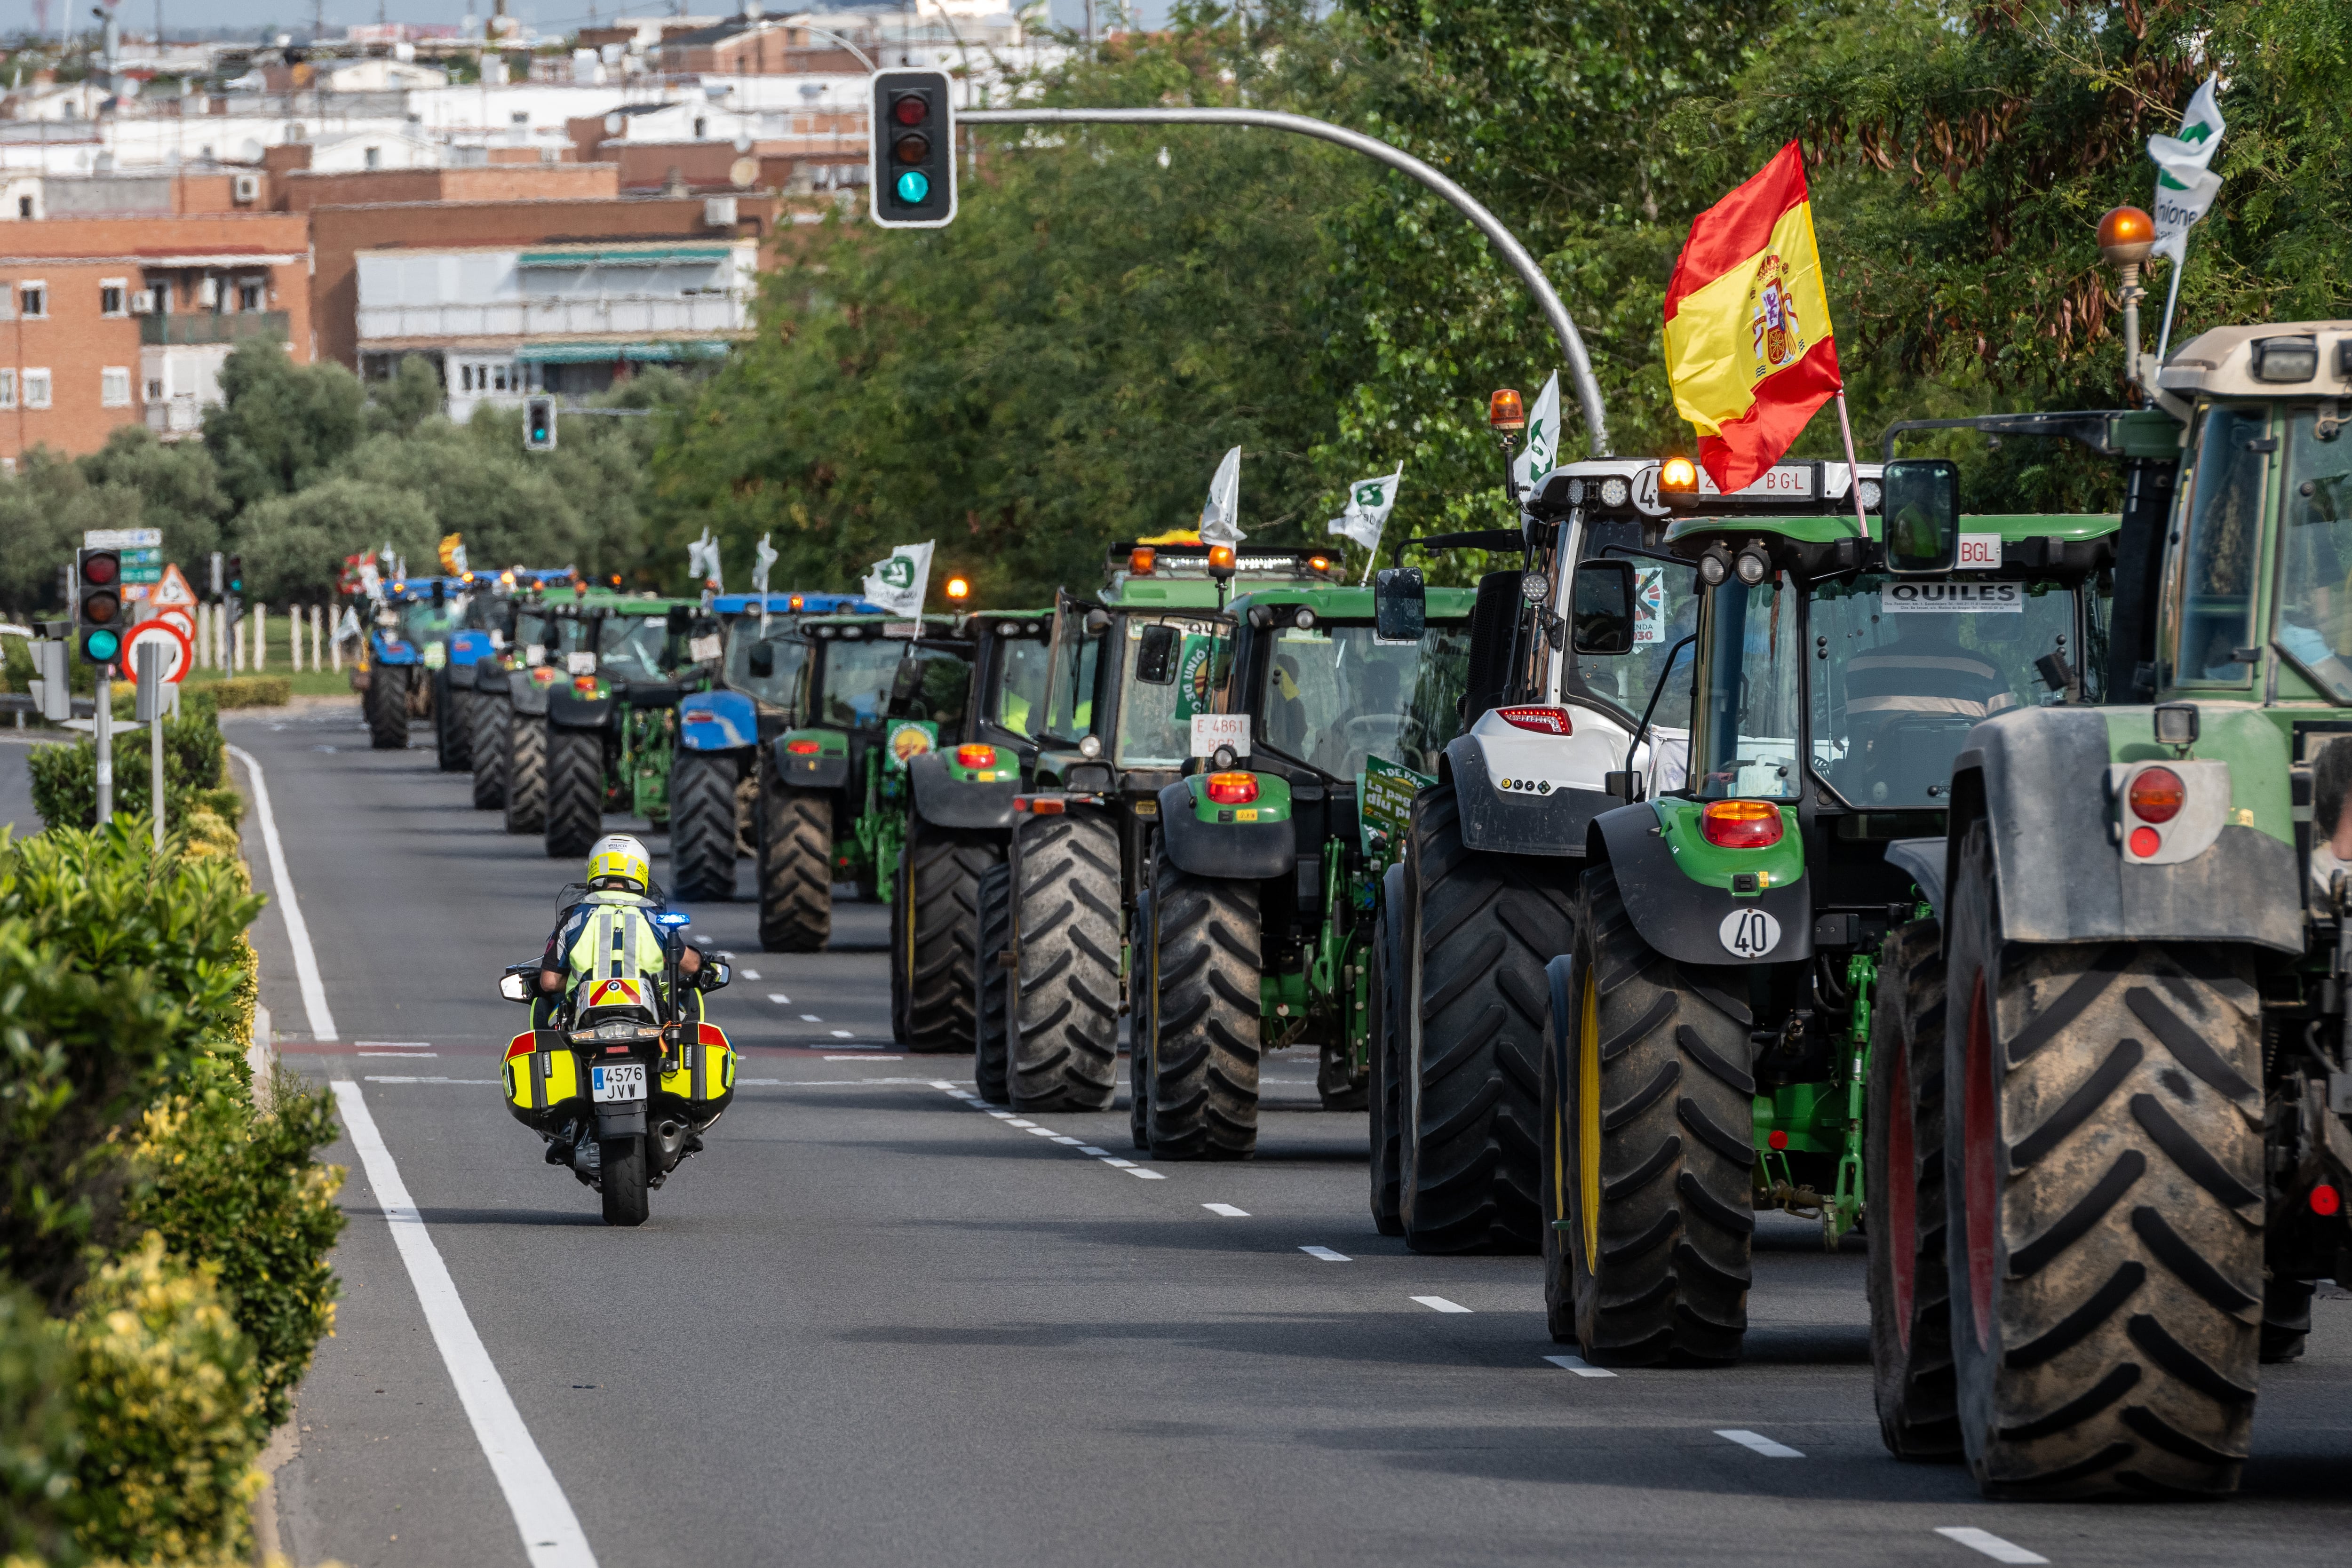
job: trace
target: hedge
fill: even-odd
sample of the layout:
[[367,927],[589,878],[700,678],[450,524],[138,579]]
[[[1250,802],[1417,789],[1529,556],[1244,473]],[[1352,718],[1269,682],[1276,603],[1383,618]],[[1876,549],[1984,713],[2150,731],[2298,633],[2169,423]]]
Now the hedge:
[[[242,802],[227,781],[225,743],[208,705],[163,722],[166,826],[201,809],[235,820],[242,816]],[[85,737],[73,743],[35,746],[26,757],[35,807],[48,827],[97,826],[95,741]],[[148,731],[142,727],[120,731],[113,736],[114,807],[116,817],[151,816],[151,755]]]

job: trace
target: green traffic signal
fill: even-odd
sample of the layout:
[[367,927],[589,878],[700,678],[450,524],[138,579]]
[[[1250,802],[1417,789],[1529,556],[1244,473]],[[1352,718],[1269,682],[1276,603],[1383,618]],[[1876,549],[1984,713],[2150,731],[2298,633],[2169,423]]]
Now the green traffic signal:
[[110,663],[117,658],[121,649],[121,641],[118,634],[110,630],[94,630],[84,636],[82,646],[84,656],[88,660],[97,663]]
[[929,181],[924,174],[918,170],[908,170],[898,176],[896,188],[900,200],[910,205],[918,205],[927,200],[929,194]]

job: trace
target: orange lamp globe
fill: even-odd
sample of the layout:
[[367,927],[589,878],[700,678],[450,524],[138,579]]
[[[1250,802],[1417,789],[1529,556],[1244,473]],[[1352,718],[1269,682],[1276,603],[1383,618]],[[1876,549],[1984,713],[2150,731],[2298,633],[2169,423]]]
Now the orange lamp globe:
[[961,602],[970,596],[971,589],[970,581],[961,574],[950,576],[945,585],[945,593],[948,599],[954,602]]
[[1233,545],[1223,543],[1211,544],[1208,552],[1208,563],[1212,576],[1229,577],[1236,571],[1235,553]]
[[1661,465],[1659,482],[1660,488],[1664,490],[1682,491],[1696,490],[1697,483],[1697,470],[1691,459],[1684,457],[1671,457]]
[[1150,546],[1136,546],[1131,548],[1129,560],[1129,571],[1136,575],[1149,575],[1153,573],[1156,563],[1156,549]]
[[2127,205],[2115,207],[2103,216],[2097,228],[2097,245],[2104,258],[2113,265],[2128,265],[2144,261],[2151,251],[2155,239],[2153,221],[2145,210]]
[[1505,388],[1495,391],[1490,397],[1489,418],[1490,427],[1497,431],[1517,431],[1525,428],[1525,413],[1520,395],[1516,389]]

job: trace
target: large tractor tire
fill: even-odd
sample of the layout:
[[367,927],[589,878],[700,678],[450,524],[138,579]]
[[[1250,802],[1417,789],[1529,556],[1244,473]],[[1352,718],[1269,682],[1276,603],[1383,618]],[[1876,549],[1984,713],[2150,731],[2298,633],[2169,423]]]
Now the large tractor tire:
[[824,951],[829,942],[831,920],[832,801],[824,793],[788,789],[769,777],[761,786],[758,871],[760,942],[764,952],[813,952]]
[[1598,1365],[1722,1364],[1738,1359],[1744,1338],[1752,1237],[1753,1093],[1745,971],[1676,964],[1644,943],[1629,919],[1611,865],[1590,866],[1582,875],[1570,965],[1565,966],[1546,1085],[1543,1201],[1552,1241],[1546,1248],[1547,1313],[1555,1334],[1570,1331],[1585,1358]]
[[510,703],[505,801],[505,831],[510,834],[529,834],[543,832],[547,795],[548,724],[543,717],[512,714]]
[[1400,1123],[1400,1213],[1408,1247],[1427,1253],[1536,1252],[1541,1245],[1539,1157],[1541,1019],[1545,1005],[1544,965],[1570,945],[1570,911],[1558,862],[1480,854],[1463,845],[1454,785],[1443,784],[1423,791],[1414,805],[1407,880],[1406,959],[1413,965],[1402,984],[1405,1072],[1412,1074],[1409,1114]]
[[639,1134],[603,1141],[600,1150],[599,1185],[604,1221],[609,1226],[634,1227],[649,1218],[649,1188],[646,1139]]
[[[436,766],[444,773],[469,772],[471,767],[472,715],[473,691],[457,687],[454,671],[446,668],[433,676],[436,688],[433,717],[436,751]],[[471,670],[463,672],[470,681]]]
[[1007,1049],[1011,1104],[1022,1110],[1099,1111],[1115,1100],[1122,942],[1119,848],[1115,825],[1106,814],[1083,813],[1025,818],[1014,830],[1021,835],[1013,892],[1020,958]]
[[473,783],[473,805],[479,810],[499,810],[505,805],[509,758],[510,704],[505,697],[477,691],[470,700],[472,728],[469,753]]
[[1162,1160],[1242,1159],[1254,1155],[1258,1126],[1262,955],[1257,883],[1192,876],[1162,862],[1155,878],[1152,942],[1146,982],[1152,992],[1149,1131],[1152,1155]]
[[1401,1198],[1401,1137],[1405,1076],[1402,1073],[1402,958],[1398,936],[1403,894],[1403,868],[1392,867],[1385,875],[1382,903],[1376,916],[1370,963],[1370,1207],[1381,1235],[1403,1235]]
[[1959,1426],[1968,1460],[1987,1495],[2050,1498],[2129,1492],[2224,1494],[2237,1488],[2253,1415],[2263,1293],[2260,1037],[2251,970],[2227,953],[2149,943],[2030,945],[2004,942],[1988,825],[1978,821],[1963,836],[1949,899],[1949,1026],[1946,1032],[1948,1245]]
[[1950,1334],[1944,1160],[1945,970],[1940,926],[1922,919],[1891,931],[1882,952],[1877,989],[1873,1004],[1869,1071],[1865,1103],[1864,1192],[1868,1195],[1868,1277],[1875,1403],[1885,1446],[1897,1458],[1954,1461],[1961,1457]]
[[1001,836],[925,826],[918,816],[909,817],[893,910],[893,1016],[899,1041],[917,1054],[973,1051],[979,880],[1003,856]]
[[1000,859],[982,871],[977,885],[977,931],[974,983],[975,1089],[981,1098],[989,1104],[1003,1105],[1010,1102],[1007,1054],[1008,1028],[1007,1009],[1009,972],[1001,958],[1011,943],[1011,866]]
[[409,670],[406,667],[378,665],[369,671],[363,703],[364,716],[373,750],[404,749],[409,745],[408,689]]
[[549,725],[547,729],[546,800],[543,837],[546,853],[551,858],[572,858],[585,855],[601,836],[605,792],[604,735],[600,731],[566,729]]
[[1139,891],[1130,925],[1130,959],[1143,977],[1130,986],[1129,1033],[1129,1131],[1133,1148],[1148,1153],[1151,1147],[1150,1130],[1151,1041],[1157,1037],[1156,993],[1148,982],[1150,954],[1158,948],[1154,891],[1148,888]]
[[669,820],[672,890],[675,897],[689,901],[730,900],[734,892],[737,842],[735,793],[740,764],[736,753],[680,750],[675,753],[670,779]]

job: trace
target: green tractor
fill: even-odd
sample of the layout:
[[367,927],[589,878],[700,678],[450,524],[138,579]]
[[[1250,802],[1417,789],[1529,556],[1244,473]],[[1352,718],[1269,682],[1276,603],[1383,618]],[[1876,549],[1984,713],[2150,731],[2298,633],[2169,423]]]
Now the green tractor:
[[[1333,583],[1333,558],[1307,551],[1232,549],[1192,543],[1114,544],[1099,601],[1057,595],[1042,723],[1030,791],[1019,796],[1006,863],[979,883],[974,1080],[982,1097],[1030,1110],[1103,1110],[1115,1100],[1121,1019],[1128,1012],[1129,922],[1138,898],[1150,885],[1149,846],[1163,788],[1178,780],[1191,757],[1191,715],[1209,711],[1213,653],[1225,622],[1220,606],[1233,590]],[[1176,650],[1176,676],[1162,685],[1139,680],[1137,664],[1146,638]]]
[[976,612],[964,616],[957,628],[970,647],[971,682],[960,723],[944,724],[935,747],[908,759],[902,843],[892,875],[891,989],[894,1037],[917,1052],[958,1052],[974,1049],[979,882],[1004,860],[1023,776],[1034,769],[1043,713],[1053,616],[1050,610]]
[[677,747],[677,709],[681,696],[706,687],[719,654],[717,625],[692,602],[665,601],[648,595],[581,605],[571,612],[589,624],[584,640],[595,650],[567,655],[568,678],[548,685],[543,840],[550,858],[567,858],[584,854],[601,835],[604,813],[617,810],[646,819],[657,831],[668,825],[670,772]]
[[[499,573],[493,586],[477,574],[477,592],[487,589],[492,596],[482,618],[492,646],[465,668],[453,668],[448,682],[456,695],[452,713],[460,713],[467,732],[465,770],[471,773],[473,805],[479,810],[504,810],[513,765],[516,676],[532,667],[532,648],[540,664],[545,663],[550,590],[570,584],[569,569],[518,570]],[[535,814],[527,831],[540,831],[540,819]],[[543,698],[538,702],[539,717],[544,716]],[[543,769],[537,777],[543,792]]]
[[1386,874],[1404,848],[1414,795],[1430,784],[1458,728],[1468,678],[1472,590],[1421,590],[1419,571],[1391,573],[1378,610],[1372,590],[1335,586],[1257,589],[1234,603],[1231,642],[1187,649],[1172,628],[1147,627],[1138,644],[1134,676],[1140,688],[1170,687],[1190,668],[1205,671],[1224,711],[1197,716],[1185,774],[1157,791],[1151,883],[1137,908],[1136,1030],[1131,1062],[1135,1141],[1159,1159],[1246,1158],[1255,1151],[1260,1065],[1265,1052],[1302,1046],[1318,1050],[1319,1096],[1328,1109],[1363,1109],[1370,1086],[1373,931]]
[[1885,1144],[1869,1174],[1888,1200],[1873,1210],[1874,1352],[1882,1429],[1895,1452],[1964,1458],[1989,1495],[2231,1492],[2247,1452],[2260,1365],[2302,1353],[2314,1282],[2352,1271],[2352,1068],[2345,1031],[2352,935],[2352,445],[2342,435],[2352,388],[2352,321],[2224,327],[2193,338],[2159,368],[2137,343],[2137,256],[2121,245],[2128,362],[2158,430],[2126,466],[2106,705],[1999,714],[1975,730],[1951,764],[1948,830],[1914,859],[1941,937],[1892,955],[1878,1006],[1894,1048],[1873,1056],[1872,1098],[1888,1107]]
[[791,725],[761,748],[757,833],[760,940],[766,952],[818,952],[830,941],[833,883],[852,880],[866,898],[884,898],[904,845],[910,758],[937,748],[941,732],[960,727],[970,686],[971,647],[946,616],[892,622],[872,613],[811,616],[749,655],[752,676],[772,682],[786,668],[793,689]]

